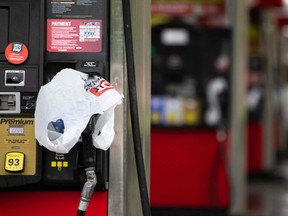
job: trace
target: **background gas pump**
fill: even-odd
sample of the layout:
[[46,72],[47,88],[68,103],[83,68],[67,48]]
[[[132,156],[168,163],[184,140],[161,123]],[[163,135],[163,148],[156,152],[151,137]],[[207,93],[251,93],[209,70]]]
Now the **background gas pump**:
[[[171,18],[171,22],[155,25],[152,30],[152,88],[151,115],[152,119],[151,142],[151,200],[152,212],[158,215],[179,214],[179,209],[183,208],[183,214],[197,215],[202,214],[224,215],[230,203],[230,189],[226,166],[227,160],[227,137],[229,114],[229,79],[231,68],[231,31],[226,28],[213,27],[207,28],[191,24],[180,18]],[[172,182],[181,182],[181,187],[171,187]]]

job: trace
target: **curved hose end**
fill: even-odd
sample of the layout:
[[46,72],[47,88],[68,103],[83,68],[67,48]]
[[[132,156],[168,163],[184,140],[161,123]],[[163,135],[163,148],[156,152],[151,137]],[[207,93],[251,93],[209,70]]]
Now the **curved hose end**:
[[[89,202],[93,194],[95,187],[97,183],[97,178],[95,173],[94,168],[87,168],[86,170],[86,174],[87,180],[84,185],[81,194],[80,203],[79,203],[77,216],[80,211],[81,213],[80,215],[85,215]],[[84,214],[83,213],[84,211]]]

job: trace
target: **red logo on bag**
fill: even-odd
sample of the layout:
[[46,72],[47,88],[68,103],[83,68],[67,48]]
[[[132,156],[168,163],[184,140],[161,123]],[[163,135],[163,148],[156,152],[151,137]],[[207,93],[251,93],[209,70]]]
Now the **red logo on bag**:
[[110,83],[103,79],[101,79],[98,85],[95,86],[90,89],[89,91],[96,96],[97,96],[97,97],[102,95],[103,93],[107,91],[107,90],[114,89],[114,88]]

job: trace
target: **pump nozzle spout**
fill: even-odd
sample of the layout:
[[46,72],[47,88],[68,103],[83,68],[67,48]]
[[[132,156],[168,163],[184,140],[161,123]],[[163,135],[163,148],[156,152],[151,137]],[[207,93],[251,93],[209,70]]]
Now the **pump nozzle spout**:
[[97,183],[97,178],[94,170],[96,169],[94,167],[90,167],[85,169],[86,170],[86,174],[87,180],[84,185],[82,190],[81,195],[80,202],[78,208],[77,216],[84,216],[91,198],[93,194],[95,187]]

